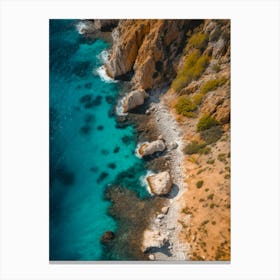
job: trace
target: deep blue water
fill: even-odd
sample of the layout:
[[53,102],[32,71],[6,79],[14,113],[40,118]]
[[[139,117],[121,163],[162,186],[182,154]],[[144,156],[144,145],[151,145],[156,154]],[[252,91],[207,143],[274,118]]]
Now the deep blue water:
[[[50,260],[99,260],[102,253],[102,247],[99,240],[103,233],[108,230],[117,231],[118,224],[107,214],[110,202],[104,200],[104,192],[107,185],[114,182],[119,173],[123,175],[118,179],[122,186],[132,189],[142,198],[148,195],[145,187],[141,186],[139,178],[146,172],[142,161],[134,155],[136,145],[134,128],[130,126],[122,129],[116,127],[116,119],[111,113],[115,106],[122,84],[104,82],[95,71],[103,64],[100,58],[101,52],[110,48],[109,44],[101,39],[91,40],[85,38],[76,31],[77,20],[50,20],[50,179]],[[125,171],[133,169],[134,178],[125,176]]]

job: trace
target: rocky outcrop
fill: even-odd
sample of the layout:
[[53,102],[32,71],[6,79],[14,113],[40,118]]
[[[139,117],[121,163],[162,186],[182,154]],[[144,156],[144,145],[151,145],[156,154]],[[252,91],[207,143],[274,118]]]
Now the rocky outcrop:
[[108,243],[112,241],[115,237],[115,234],[111,231],[106,231],[102,236],[100,239],[100,242],[103,243]]
[[123,102],[123,112],[126,113],[140,105],[144,104],[144,100],[147,96],[147,94],[144,90],[140,89],[141,90],[136,90],[132,91],[126,96],[124,97]]
[[185,43],[187,31],[202,22],[198,20],[120,20],[118,26],[114,29],[112,34],[113,40],[113,47],[108,61],[106,65],[106,69],[109,76],[116,79],[121,78],[130,73],[134,73],[132,80],[136,87],[139,86],[146,90],[154,87],[169,80],[175,75],[174,70],[174,65],[176,65],[178,56],[180,54]]
[[146,229],[143,234],[142,251],[145,252],[146,252],[153,248],[161,248],[168,240],[168,235],[166,234],[162,234],[158,231],[157,230],[153,231],[148,229]]
[[165,171],[160,173],[148,176],[147,179],[148,184],[150,192],[153,194],[158,195],[163,195],[168,194],[172,186],[172,181],[170,175],[168,171]]
[[109,59],[106,65],[106,69],[109,76],[113,78],[119,78],[127,74],[132,70],[137,56],[138,50],[140,47],[146,34],[150,33],[149,32],[150,26],[150,21],[140,20],[120,20],[117,28],[113,30],[112,35],[113,41],[113,45]]
[[142,157],[151,155],[157,152],[161,152],[165,150],[166,148],[166,146],[163,140],[158,140],[151,142],[147,142],[140,145],[137,152]]
[[95,19],[94,22],[94,28],[103,32],[108,32],[113,30],[118,24],[119,20],[113,19]]

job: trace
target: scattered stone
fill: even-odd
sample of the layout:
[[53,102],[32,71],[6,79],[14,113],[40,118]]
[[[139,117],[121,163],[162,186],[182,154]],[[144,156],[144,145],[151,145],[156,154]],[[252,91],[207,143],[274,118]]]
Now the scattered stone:
[[155,260],[155,256],[152,254],[151,254],[148,256],[150,260]]
[[178,146],[177,142],[171,142],[169,145],[168,149],[169,147],[169,151],[170,150],[176,149]]
[[147,179],[147,183],[148,181],[149,188],[152,194],[159,195],[163,195],[169,193],[170,190],[172,186],[172,181],[170,175],[168,171],[165,171],[160,173],[148,176]]
[[165,218],[164,217],[165,215],[164,214],[160,214],[156,217],[159,219]]
[[161,135],[159,135],[158,138],[158,140],[163,140],[163,136]]
[[175,226],[168,226],[167,229],[170,230],[175,230]]
[[138,154],[143,157],[144,156],[146,156],[154,154],[156,152],[161,152],[165,150],[166,148],[166,147],[165,143],[161,140],[157,140],[152,142],[147,142],[141,145],[140,146],[138,149]]
[[163,214],[167,214],[169,209],[169,207],[167,206],[163,207],[162,207],[161,211]]

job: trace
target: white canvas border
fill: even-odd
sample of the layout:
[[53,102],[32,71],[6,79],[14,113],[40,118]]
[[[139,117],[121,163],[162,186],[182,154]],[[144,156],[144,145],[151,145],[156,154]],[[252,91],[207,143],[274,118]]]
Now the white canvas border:
[[[275,279],[280,279],[279,265],[279,126],[279,1],[113,1],[18,1],[8,0],[1,2],[1,160],[1,240],[0,279],[123,279]],[[111,265],[83,264],[53,265],[48,263],[48,18],[126,18],[230,18],[232,29],[232,201],[232,259],[230,264],[220,265],[198,264],[178,265]]]

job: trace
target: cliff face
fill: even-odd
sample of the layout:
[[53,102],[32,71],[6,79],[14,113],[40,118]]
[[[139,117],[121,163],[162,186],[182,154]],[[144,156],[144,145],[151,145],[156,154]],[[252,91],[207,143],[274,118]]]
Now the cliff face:
[[[182,144],[182,168],[183,194],[176,201],[180,210],[176,223],[176,228],[181,224],[180,240],[184,243],[190,244],[190,259],[195,260],[230,260],[230,20],[120,20],[117,27],[112,31],[113,45],[109,59],[106,65],[107,73],[115,79],[130,79],[134,89],[144,89],[152,96],[151,90],[168,84],[169,89],[160,96],[160,101],[155,114],[157,119],[162,104],[169,109],[177,121],[175,125],[168,125],[175,130],[177,123],[184,132],[179,139],[171,139]],[[162,124],[162,128],[168,122],[168,118]],[[147,110],[147,114],[152,111]]]
[[178,60],[180,52],[185,44],[186,36],[187,31],[200,23],[200,21],[190,20],[121,20],[116,28],[113,32],[113,46],[109,60],[106,66],[107,72],[112,78],[120,78],[128,74],[133,74],[132,82],[136,87],[140,87],[144,89],[150,89],[171,79],[175,75],[174,68]]

